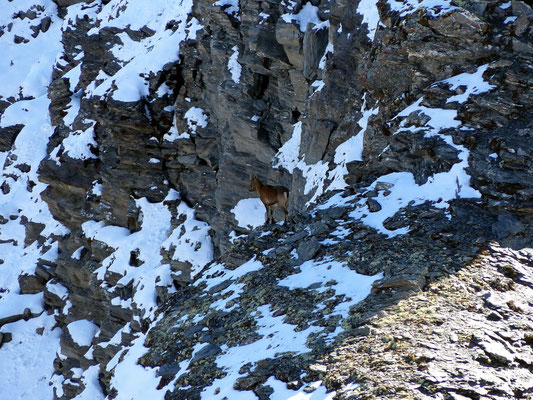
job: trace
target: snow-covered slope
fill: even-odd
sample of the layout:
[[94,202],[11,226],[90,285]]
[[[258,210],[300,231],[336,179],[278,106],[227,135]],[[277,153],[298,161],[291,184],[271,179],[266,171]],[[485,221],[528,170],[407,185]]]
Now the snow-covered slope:
[[[0,351],[0,358],[5,365],[13,365],[13,373],[2,373],[0,379],[5,398],[53,398],[53,393],[49,383],[54,372],[53,363],[59,348],[59,338],[61,329],[55,326],[55,318],[44,311],[43,293],[21,294],[18,279],[25,274],[34,274],[36,267],[54,261],[57,256],[57,238],[68,231],[53,219],[46,204],[39,196],[46,186],[38,181],[37,171],[40,162],[46,155],[46,146],[53,131],[48,114],[47,87],[51,80],[52,67],[61,49],[61,32],[62,20],[57,17],[57,6],[51,1],[40,2],[38,8],[33,1],[9,2],[2,3],[1,23],[3,34],[0,38],[3,55],[0,68],[0,73],[3,78],[0,100],[14,103],[2,112],[0,123],[2,128],[14,125],[23,125],[11,150],[0,153],[2,189],[0,193],[0,260],[0,319],[16,315],[23,315],[26,309],[35,317],[27,321],[23,319],[1,326],[1,332],[11,332],[12,341],[3,345]],[[26,231],[21,218],[42,227],[42,242],[26,243]],[[31,28],[48,19],[49,28],[44,32],[37,31],[37,37]],[[35,19],[14,17],[20,11],[35,13]],[[23,43],[15,44],[17,37],[24,38]]]
[[[56,324],[55,315],[45,311],[41,278],[58,257],[58,240],[70,231],[53,218],[40,195],[47,185],[40,183],[37,172],[40,163],[47,155],[47,145],[54,131],[49,114],[48,86],[51,82],[53,69],[62,66],[68,57],[61,41],[63,33],[71,29],[79,18],[91,20],[95,26],[89,35],[105,28],[153,29],[156,33],[145,41],[133,42],[127,35],[121,36],[122,43],[111,49],[124,66],[112,79],[99,76],[97,80],[85,90],[77,89],[80,76],[80,65],[64,74],[73,93],[64,118],[67,127],[71,127],[85,98],[101,95],[108,95],[112,84],[121,88],[112,95],[122,100],[136,100],[143,96],[145,85],[141,74],[159,70],[163,65],[177,59],[180,40],[193,37],[198,27],[197,21],[186,19],[191,3],[159,2],[150,5],[141,1],[111,2],[105,6],[99,2],[68,6],[60,19],[57,5],[52,0],[43,2],[23,1],[3,2],[0,23],[2,30],[0,41],[4,56],[0,68],[4,81],[1,90],[0,99],[6,103],[1,115],[0,127],[22,126],[11,147],[0,153],[2,191],[0,195],[0,270],[0,318],[4,344],[0,350],[0,358],[13,372],[1,374],[2,398],[25,399],[62,397],[65,377],[54,376],[54,359],[63,360],[60,345],[61,327]],[[159,263],[161,247],[176,254],[176,260],[191,261],[198,269],[213,258],[207,224],[194,221],[194,212],[182,203],[177,212],[185,218],[181,230],[170,227],[170,213],[166,206],[138,199],[142,212],[143,229],[133,234],[123,228],[87,221],[82,227],[87,238],[103,241],[116,250],[97,272],[96,277],[115,270],[138,287],[135,298],[117,301],[126,307],[137,306],[145,317],[153,320],[156,307],[156,285],[165,286],[171,285],[169,265],[163,266]],[[92,123],[87,131],[73,131],[60,145],[64,153],[79,159],[96,158],[90,149],[97,146],[92,133]],[[98,326],[86,320],[79,320],[63,327],[79,346],[90,347],[93,339],[99,332]],[[80,368],[72,377],[85,383],[84,398],[104,398],[97,380],[99,367],[91,367],[85,372]],[[47,291],[66,301],[65,314],[71,305],[68,300],[68,291],[59,283],[48,282]],[[129,251],[137,248],[140,260],[147,261],[142,268],[128,268]],[[19,278],[30,275],[40,282],[34,287],[19,287]],[[144,351],[142,335],[128,352],[139,357]],[[184,22],[172,32],[164,29],[168,22],[177,18]],[[132,355],[122,362],[129,382],[128,363],[136,364],[136,357]],[[137,381],[134,392],[140,387],[155,391],[157,384],[145,385]],[[180,195],[170,192],[167,201],[177,201]],[[25,318],[15,322],[3,319],[19,315]],[[36,235],[30,241],[29,226],[36,230]],[[71,256],[80,259],[81,248]],[[94,329],[81,325],[74,327],[77,322],[91,325]],[[36,269],[45,271],[36,279]],[[58,147],[50,153],[53,159],[57,153]],[[84,56],[82,51],[76,58],[80,61]],[[122,366],[115,374],[118,380]]]

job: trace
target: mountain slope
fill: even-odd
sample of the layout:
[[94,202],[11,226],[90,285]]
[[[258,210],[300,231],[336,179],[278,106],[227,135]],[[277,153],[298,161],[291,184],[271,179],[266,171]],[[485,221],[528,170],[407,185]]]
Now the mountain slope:
[[[31,1],[5,2],[0,20],[0,44],[7,55],[0,65],[6,79],[0,94],[0,358],[19,372],[0,376],[9,398],[122,399],[453,398],[526,398],[532,394],[532,181],[531,83],[533,11],[528,1],[314,1],[306,2],[92,0]],[[247,185],[252,172],[264,181],[290,188],[290,222],[263,226],[263,206]]]

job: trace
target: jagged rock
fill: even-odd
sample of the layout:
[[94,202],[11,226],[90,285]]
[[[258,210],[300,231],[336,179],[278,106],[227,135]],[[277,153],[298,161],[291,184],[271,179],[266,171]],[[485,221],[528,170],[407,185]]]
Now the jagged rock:
[[28,43],[29,41],[29,40],[25,38],[18,35],[14,35],[14,39],[13,40],[15,44]]
[[380,204],[375,200],[370,198],[366,201],[369,211],[372,212],[377,212],[381,210],[382,208]]
[[423,288],[425,283],[425,279],[424,276],[418,275],[401,275],[399,276],[395,276],[376,282],[373,287],[373,291],[378,292],[384,290],[390,289],[405,290],[419,290]]
[[35,271],[35,275],[45,282],[48,282],[52,277],[53,272],[49,266],[43,264],[39,264],[38,266],[37,264]]
[[42,19],[40,25],[41,32],[45,33],[46,32],[47,32],[50,26],[51,22],[51,17],[46,17]]
[[302,49],[303,76],[308,80],[315,80],[320,60],[324,54],[325,49],[328,43],[328,29],[313,29],[316,27],[310,24],[308,25],[303,39]]
[[33,243],[34,241],[38,239],[41,232],[45,229],[45,225],[40,223],[36,223],[31,221],[27,221],[27,218],[23,217],[21,219],[21,223],[25,226],[26,230],[26,235],[24,243],[26,247]]
[[12,341],[12,334],[9,332],[0,332],[0,349],[4,343],[8,343]]
[[311,239],[302,241],[298,244],[297,251],[299,258],[304,261],[308,261],[314,257],[321,247],[319,242],[316,238],[312,237]]
[[483,340],[478,344],[492,361],[497,364],[509,364],[514,361],[514,356],[509,352],[503,344],[492,340]]
[[24,126],[25,125],[16,125],[8,127],[0,128],[0,151],[4,152],[10,150],[18,135]]
[[192,359],[191,362],[196,362],[203,359],[204,358],[209,357],[213,357],[219,354],[221,351],[220,347],[216,345],[210,344],[208,344],[198,351]]
[[520,220],[513,216],[509,214],[500,214],[497,221],[491,226],[496,235],[500,238],[510,235],[514,235],[523,231],[525,226],[520,222]]
[[18,277],[18,281],[20,289],[21,294],[32,294],[39,293],[43,291],[45,287],[44,282],[41,278],[35,275],[24,274]]
[[26,321],[39,315],[40,314],[33,314],[29,308],[25,308],[22,314],[11,315],[11,316],[0,318],[0,327],[4,325],[8,324],[22,320],[26,320]]

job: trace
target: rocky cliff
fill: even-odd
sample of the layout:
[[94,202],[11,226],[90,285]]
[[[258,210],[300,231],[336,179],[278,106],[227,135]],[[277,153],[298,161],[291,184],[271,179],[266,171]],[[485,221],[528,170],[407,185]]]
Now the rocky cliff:
[[[8,2],[0,23],[0,44],[10,52],[2,66],[7,81],[0,93],[0,273],[0,357],[28,372],[0,379],[12,389],[11,398],[102,399],[289,399],[359,399],[384,398],[493,399],[530,398],[533,393],[533,122],[533,44],[533,5],[529,1],[323,0],[277,2],[248,0],[148,2],[130,0],[50,1]],[[262,226],[263,207],[247,187],[251,172],[265,182],[290,188],[290,222]]]

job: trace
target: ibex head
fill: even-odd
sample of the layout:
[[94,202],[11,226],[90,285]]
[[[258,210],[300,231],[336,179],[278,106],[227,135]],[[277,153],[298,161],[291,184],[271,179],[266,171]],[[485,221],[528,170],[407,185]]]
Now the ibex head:
[[257,178],[252,174],[250,174],[250,178],[249,191],[251,192],[256,190],[256,186]]

